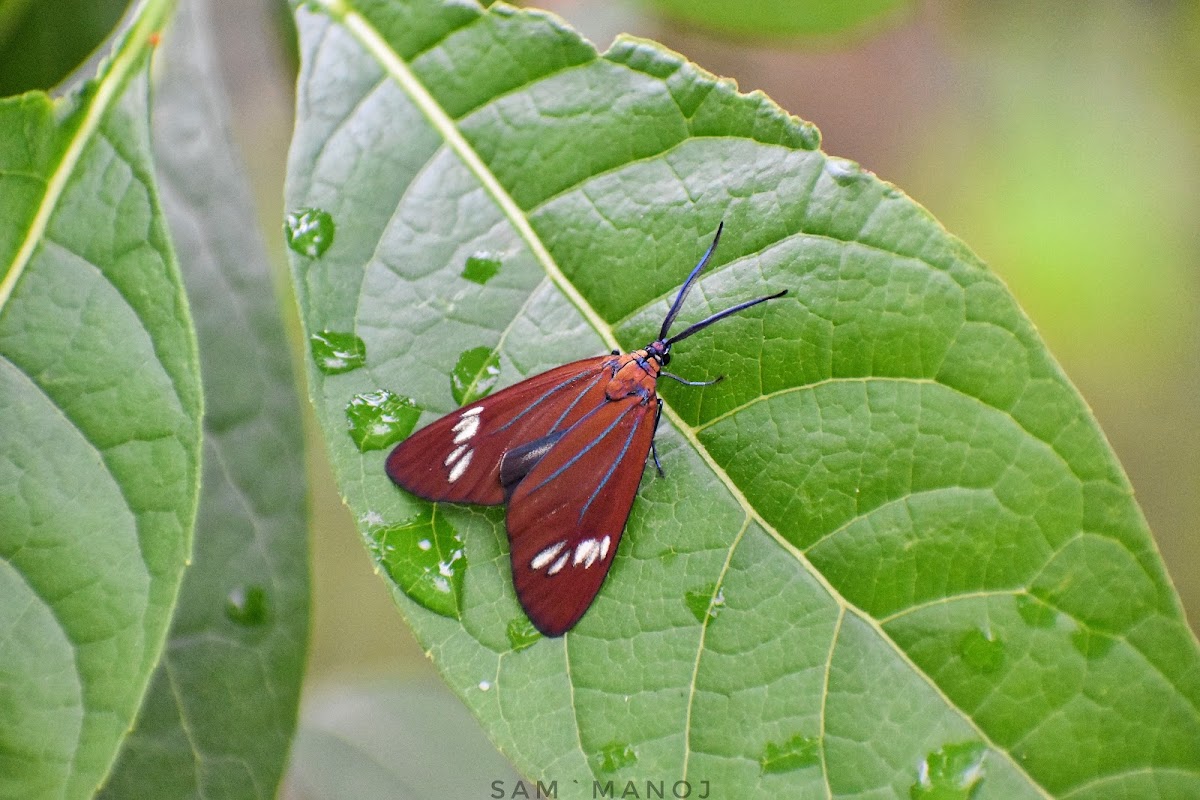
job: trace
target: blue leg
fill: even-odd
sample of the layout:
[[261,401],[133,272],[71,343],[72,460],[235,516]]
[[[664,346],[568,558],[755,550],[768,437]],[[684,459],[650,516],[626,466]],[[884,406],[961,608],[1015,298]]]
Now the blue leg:
[[660,477],[666,477],[661,465],[658,455],[655,442],[659,423],[661,419],[661,413],[663,402],[660,397],[657,401],[657,408],[654,432],[652,435],[652,443],[651,447],[655,465]]
[[713,385],[723,380],[725,376],[721,375],[714,379],[707,381],[690,381],[665,370],[660,372],[660,376],[670,378],[684,385],[693,386],[708,386]]

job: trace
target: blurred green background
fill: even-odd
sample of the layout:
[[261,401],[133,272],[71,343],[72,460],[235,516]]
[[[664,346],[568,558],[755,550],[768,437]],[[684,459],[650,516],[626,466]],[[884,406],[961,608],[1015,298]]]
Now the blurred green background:
[[[903,3],[873,0],[883,16],[869,16],[848,33],[758,38],[744,20],[731,35],[719,15],[672,19],[655,10],[678,3],[598,0],[547,0],[532,5],[559,13],[603,49],[619,31],[656,39],[717,74],[735,78],[743,91],[763,90],[787,110],[820,126],[826,152],[855,160],[910,194],[987,261],[1011,288],[1099,419],[1129,475],[1195,628],[1200,619],[1200,403],[1200,92],[1200,5],[1194,1],[1057,3],[996,1]],[[383,674],[405,676],[424,692],[441,692],[428,662],[395,612],[334,489],[320,440],[310,435],[315,626],[309,665],[307,716],[319,713],[331,688]],[[239,141],[283,288],[282,185],[291,123],[293,60],[286,5],[275,0],[214,0],[212,15]],[[4,94],[53,85],[78,63],[121,15],[124,3],[0,0],[0,87]],[[296,796],[325,795],[301,777],[292,786]],[[759,0],[752,6],[768,19],[773,3]]]

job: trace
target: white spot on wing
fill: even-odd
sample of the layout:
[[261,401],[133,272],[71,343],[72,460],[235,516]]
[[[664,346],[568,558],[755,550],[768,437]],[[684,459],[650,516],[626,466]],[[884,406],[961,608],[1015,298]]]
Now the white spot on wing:
[[576,547],[573,561],[573,565],[577,566],[582,562],[585,569],[589,568],[595,561],[600,553],[601,545],[599,541],[593,538],[581,541]]
[[611,542],[611,537],[607,535],[603,537],[600,543],[600,559],[602,560],[606,558],[608,554]]
[[482,410],[482,406],[478,406],[465,411],[462,413],[461,418],[465,418],[481,414]]
[[451,469],[447,480],[452,483],[458,480],[466,470],[472,459],[473,451],[468,449],[454,465]]
[[540,570],[552,561],[562,550],[566,546],[566,541],[564,540],[546,548],[539,553],[531,560],[530,565],[531,569]]
[[564,568],[570,555],[570,552],[564,552],[551,566],[547,572],[547,576],[553,576]]
[[473,415],[465,415],[453,426],[452,430],[457,434],[454,439],[454,444],[461,444],[468,441],[477,433],[480,426],[480,417],[477,413]]
[[448,455],[444,462],[444,466],[450,466],[454,461],[458,460],[469,447],[465,444],[458,447]]

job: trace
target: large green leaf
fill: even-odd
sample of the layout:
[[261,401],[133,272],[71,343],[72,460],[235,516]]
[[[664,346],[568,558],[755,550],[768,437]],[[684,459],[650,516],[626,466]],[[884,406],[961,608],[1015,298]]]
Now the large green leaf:
[[290,358],[249,193],[230,140],[225,101],[202,0],[184,0],[160,50],[155,74],[154,143],[157,173],[197,326],[205,390],[204,467],[193,561],[184,579],[167,646],[140,714],[104,792],[108,797],[274,797],[294,727],[308,631],[308,588],[304,466],[298,402]]
[[107,772],[139,706],[159,657],[191,544],[198,486],[201,401],[196,346],[184,292],[156,195],[150,160],[146,72],[153,31],[162,24],[168,3],[149,2],[94,81],[58,102],[36,92],[0,103],[0,451],[0,795],[26,797],[89,797]]
[[[303,65],[289,183],[295,281],[304,325],[314,344],[309,383],[343,492],[384,575],[398,579],[397,603],[446,678],[524,775],[558,782],[561,797],[592,797],[592,783],[708,782],[714,797],[901,796],[924,797],[1190,797],[1200,792],[1200,655],[1125,478],[1092,417],[1003,285],[961,244],[897,189],[817,149],[817,131],[757,94],[746,96],[651,42],[622,38],[603,57],[556,19],[499,5],[488,12],[462,2],[331,3],[320,13],[299,11]],[[723,245],[684,313],[689,320],[776,287],[790,296],[709,329],[676,347],[672,367],[689,378],[728,377],[714,388],[660,387],[668,405],[658,439],[666,478],[648,471],[607,583],[578,628],[560,640],[531,639],[510,587],[502,511],[423,503],[391,486],[383,471],[386,437],[349,436],[346,412],[404,396],[435,418],[495,362],[501,386],[577,357],[643,345],[654,336],[672,293],[723,219]],[[452,573],[454,601],[439,600],[419,578],[455,547],[466,553]],[[398,413],[380,414],[379,429],[401,429]]]

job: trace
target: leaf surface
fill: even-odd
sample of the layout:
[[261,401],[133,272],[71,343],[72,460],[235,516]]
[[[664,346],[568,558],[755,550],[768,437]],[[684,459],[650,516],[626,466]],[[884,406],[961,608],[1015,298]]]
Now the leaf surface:
[[208,29],[206,3],[185,0],[164,38],[155,75],[154,148],[164,207],[177,247],[198,332],[205,391],[204,466],[194,556],[183,583],[167,646],[136,724],[104,793],[107,797],[274,797],[293,733],[307,641],[309,603],[304,468],[299,409],[290,358],[248,189],[231,143],[227,109]]
[[[653,43],[623,37],[601,56],[558,20],[540,13],[416,1],[330,5],[324,15],[299,11],[303,63],[287,207],[325,211],[337,228],[333,246],[316,258],[296,247],[292,263],[303,322],[309,334],[342,333],[363,343],[362,367],[336,374],[309,368],[310,387],[343,491],[366,539],[429,508],[389,484],[380,452],[362,452],[345,431],[350,398],[383,389],[416,400],[428,421],[456,407],[454,365],[477,347],[497,355],[499,388],[576,358],[643,346],[654,337],[675,290],[724,219],[722,245],[686,307],[679,325],[771,289],[789,288],[789,296],[703,331],[675,348],[671,368],[689,379],[727,376],[712,388],[659,385],[667,403],[658,441],[666,478],[648,470],[607,583],[579,627],[560,640],[512,638],[524,618],[512,592],[501,511],[438,506],[466,547],[461,612],[442,617],[394,591],[402,611],[447,679],[525,776],[558,780],[562,797],[592,797],[593,784],[686,780],[721,797],[1189,797],[1200,790],[1200,658],[1128,483],[1090,413],[1009,293],[969,250],[894,186],[817,149],[817,131],[757,94],[745,95]],[[480,284],[469,265],[482,252],[497,268]]]
[[91,797],[108,770],[140,704],[161,650],[191,544],[198,486],[201,401],[196,346],[183,288],[160,209],[150,162],[146,70],[151,35],[166,17],[166,3],[146,3],[95,80],[55,102],[39,92],[0,101],[0,419],[0,784],[0,795],[24,797]]

